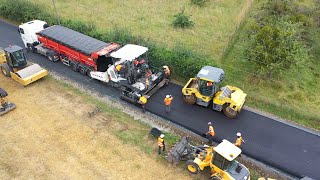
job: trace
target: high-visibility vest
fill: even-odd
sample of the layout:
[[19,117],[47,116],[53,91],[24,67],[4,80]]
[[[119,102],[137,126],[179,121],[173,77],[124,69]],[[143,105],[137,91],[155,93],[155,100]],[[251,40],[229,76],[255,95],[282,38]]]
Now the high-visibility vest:
[[212,124],[211,126],[210,124],[209,128],[209,132],[208,133],[212,136],[216,135],[215,134]]
[[170,76],[170,69],[168,68],[166,68],[164,69],[165,73],[166,76]]
[[147,98],[145,96],[141,96],[139,99],[139,103],[143,105],[147,103]]
[[171,105],[171,100],[172,102],[173,97],[169,97],[171,98],[165,98],[164,101],[165,105],[167,106]]
[[117,65],[115,69],[118,71],[120,71],[122,67],[122,65]]
[[243,138],[241,136],[237,138],[235,144],[235,146],[240,147],[243,141]]
[[164,139],[160,137],[158,139],[158,145],[159,147],[163,147],[164,145]]

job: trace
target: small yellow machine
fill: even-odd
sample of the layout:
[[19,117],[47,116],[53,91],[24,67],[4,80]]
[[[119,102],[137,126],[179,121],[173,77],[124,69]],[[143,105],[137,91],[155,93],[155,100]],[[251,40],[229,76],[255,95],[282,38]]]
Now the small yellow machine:
[[16,45],[13,45],[8,47],[4,49],[0,49],[0,69],[3,74],[7,77],[10,77],[21,84],[25,86],[26,86],[31,83],[48,75],[48,71],[42,68],[37,64],[35,64],[27,63],[25,55],[22,48]]
[[219,145],[215,147],[211,146],[204,149],[205,153],[201,157],[197,157],[193,160],[188,160],[186,163],[186,168],[190,173],[197,174],[206,167],[211,167],[211,180],[250,180],[250,173],[248,169],[243,165],[235,160],[239,155],[241,153],[241,149],[240,149],[233,144],[226,140],[223,140]]
[[230,118],[236,118],[240,112],[245,102],[246,94],[240,89],[236,87],[228,85],[220,89],[219,83],[224,79],[224,72],[222,69],[210,66],[204,66],[198,73],[195,78],[191,78],[183,88],[182,90],[184,102],[188,104],[196,104],[207,107],[212,101],[213,103],[212,108],[217,111],[223,111],[226,116]]
[[5,100],[5,97],[9,95],[8,94],[4,89],[0,88],[0,116],[1,116],[16,108],[16,105],[13,103],[11,103]]

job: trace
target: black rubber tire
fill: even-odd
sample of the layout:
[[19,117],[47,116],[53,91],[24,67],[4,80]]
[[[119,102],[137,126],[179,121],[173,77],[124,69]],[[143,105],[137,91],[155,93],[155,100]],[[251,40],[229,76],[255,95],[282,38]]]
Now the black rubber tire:
[[189,104],[195,104],[197,99],[195,95],[196,94],[192,94],[190,95],[183,95],[183,99],[184,103]]
[[10,77],[11,77],[10,71],[11,73],[12,69],[11,68],[8,64],[4,63],[6,64],[2,64],[1,67],[1,72],[5,75],[3,76]]
[[200,168],[199,168],[198,164],[197,164],[192,160],[188,160],[186,163],[186,167],[189,172],[193,174],[198,174],[200,172]]
[[87,71],[87,76],[91,78],[92,78],[90,72],[93,71],[92,68],[89,68]]
[[238,112],[233,110],[227,105],[226,104],[223,108],[223,113],[229,118],[233,119],[237,117],[238,116]]
[[35,50],[33,46],[29,44],[27,44],[27,52],[33,52],[31,53],[35,52]]
[[212,176],[210,180],[220,180],[222,179],[216,176]]
[[70,65],[73,71],[78,72],[79,71],[79,67],[77,63],[73,62],[71,62]]
[[50,54],[48,55],[47,56],[49,60],[49,61],[54,62],[54,58],[53,55]]
[[4,98],[4,97],[8,96],[8,94],[4,89],[0,88],[0,97]]
[[85,75],[87,74],[87,72],[86,68],[82,67],[84,66],[80,66],[78,67],[80,74]]

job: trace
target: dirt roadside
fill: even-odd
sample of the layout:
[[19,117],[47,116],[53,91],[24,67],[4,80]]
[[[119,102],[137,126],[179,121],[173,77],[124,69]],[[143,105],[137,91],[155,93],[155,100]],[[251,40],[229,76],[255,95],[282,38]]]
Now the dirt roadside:
[[[113,117],[95,111],[96,107],[88,103],[84,103],[82,99],[70,91],[65,91],[64,87],[58,84],[51,78],[46,78],[27,87],[23,87],[12,80],[0,75],[0,86],[10,93],[7,99],[17,105],[17,109],[5,115],[0,117],[0,179],[115,179],[154,179],[158,177],[160,171],[163,179],[193,179],[188,173],[180,168],[174,168],[167,164],[159,162],[159,156],[152,154],[146,155],[140,148],[125,144],[114,134],[115,130],[120,131],[126,131],[126,128]],[[153,139],[146,139],[147,144],[154,146]],[[89,113],[96,112],[93,119],[93,115]]]

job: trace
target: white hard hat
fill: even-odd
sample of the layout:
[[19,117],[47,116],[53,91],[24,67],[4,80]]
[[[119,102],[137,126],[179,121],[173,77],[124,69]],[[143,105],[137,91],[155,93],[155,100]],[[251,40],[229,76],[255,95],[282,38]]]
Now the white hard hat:
[[168,68],[168,66],[164,65],[163,68]]
[[208,122],[208,125],[211,125],[211,122]]
[[170,98],[170,95],[166,95],[166,98]]
[[241,136],[241,133],[239,132],[235,135],[240,136]]
[[161,133],[160,138],[164,138],[164,136],[166,135],[162,134]]

